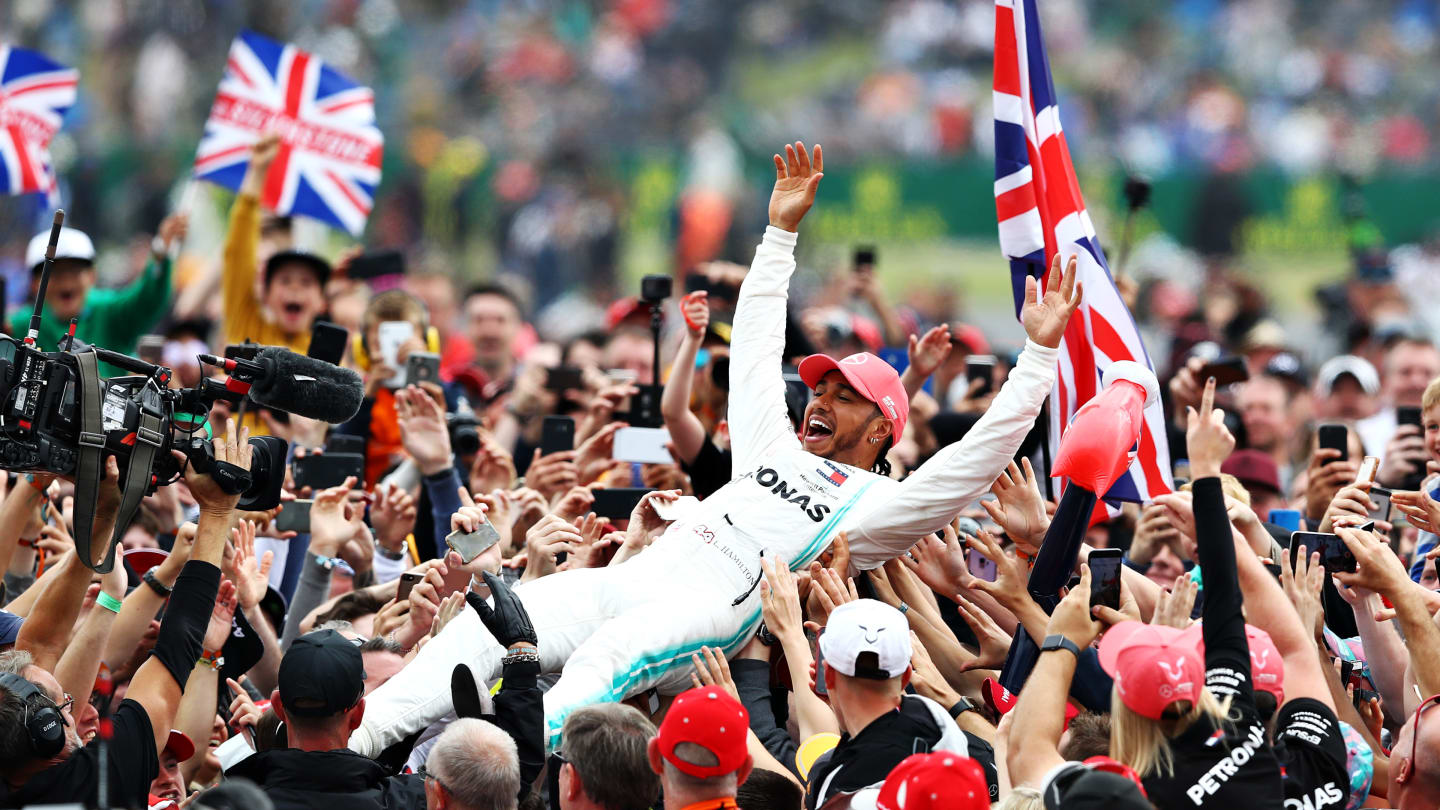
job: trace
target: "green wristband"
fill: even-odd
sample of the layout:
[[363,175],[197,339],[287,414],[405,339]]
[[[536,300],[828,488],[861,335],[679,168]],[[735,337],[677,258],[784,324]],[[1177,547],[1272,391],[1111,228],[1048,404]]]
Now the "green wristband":
[[96,602],[97,605],[114,613],[119,614],[122,604],[120,600],[101,590],[97,595]]

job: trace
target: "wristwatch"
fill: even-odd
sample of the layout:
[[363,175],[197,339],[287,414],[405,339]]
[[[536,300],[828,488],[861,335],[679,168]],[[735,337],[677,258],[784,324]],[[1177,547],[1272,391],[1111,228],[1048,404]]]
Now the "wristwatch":
[[153,590],[156,594],[162,598],[168,598],[172,592],[172,588],[161,583],[155,575],[153,569],[145,572],[142,578],[143,582]]
[[1053,634],[1045,637],[1041,649],[1041,653],[1056,650],[1066,650],[1074,654],[1078,661],[1081,654],[1079,647],[1072,641],[1063,635],[1057,634]]
[[980,707],[973,700],[967,697],[961,697],[957,702],[948,709],[948,713],[953,719],[958,719],[961,714],[968,711],[980,712]]

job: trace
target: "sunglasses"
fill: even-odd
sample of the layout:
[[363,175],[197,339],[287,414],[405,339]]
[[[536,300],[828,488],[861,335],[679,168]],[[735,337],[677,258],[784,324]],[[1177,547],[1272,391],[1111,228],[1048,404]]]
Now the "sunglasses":
[[1400,759],[1395,783],[1402,785],[1408,784],[1414,776],[1415,770],[1413,765],[1418,749],[1419,730],[1422,717],[1431,706],[1440,704],[1440,693],[1426,699],[1415,711],[1412,731],[1412,746],[1409,755]]

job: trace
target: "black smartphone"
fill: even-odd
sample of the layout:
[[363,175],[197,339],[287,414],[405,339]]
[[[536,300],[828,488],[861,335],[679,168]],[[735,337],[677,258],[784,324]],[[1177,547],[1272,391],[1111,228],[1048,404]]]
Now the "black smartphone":
[[440,356],[436,353],[424,352],[412,352],[407,356],[406,367],[406,385],[417,385],[422,382],[439,383]]
[[397,588],[396,602],[407,600],[415,585],[422,580],[422,576],[414,572],[406,572],[401,574]]
[[1412,425],[1423,430],[1422,410],[1420,407],[1408,406],[1398,406],[1396,409],[1396,415],[1397,425]]
[[1201,368],[1197,374],[1198,380],[1202,383],[1210,377],[1214,377],[1218,387],[1245,381],[1250,377],[1247,365],[1244,358],[1236,356],[1227,356],[1211,361]]
[[1357,568],[1357,561],[1353,554],[1338,535],[1331,533],[1305,532],[1295,532],[1291,534],[1290,548],[1297,552],[1302,545],[1306,549],[1306,553],[1319,552],[1322,565],[1327,573],[1355,572]]
[[[1422,409],[1418,407],[1406,406],[1396,408],[1397,426],[1412,425],[1418,429],[1420,437],[1424,435]],[[1426,474],[1425,464],[1421,463],[1414,470],[1399,482],[1399,489],[1408,490],[1418,490],[1423,484]]]
[[1358,712],[1361,706],[1368,703],[1378,696],[1378,691],[1361,688],[1357,688],[1353,691],[1352,698],[1352,703]]
[[988,395],[993,390],[994,372],[996,364],[996,358],[992,355],[972,355],[967,358],[966,367],[966,380],[971,384],[978,379],[982,381],[981,387],[975,392],[974,396],[981,396]]
[[359,482],[363,482],[364,470],[364,456],[359,454],[327,452],[323,454],[308,455],[294,459],[292,467],[294,483],[297,488],[310,487],[313,491],[337,486],[343,483],[347,477],[353,477]]
[[574,446],[575,423],[573,418],[565,416],[556,416],[552,415],[544,417],[541,436],[540,447],[542,456],[573,450]]
[[860,271],[866,269],[872,269],[876,263],[876,248],[873,246],[857,246],[854,251],[853,258],[853,266],[856,271]]
[[[816,661],[816,668],[815,693],[822,696],[828,696],[828,690],[825,682],[826,668],[826,663],[824,658],[823,651],[819,643],[819,636],[817,636],[813,643],[814,651],[814,657]],[[823,628],[821,633],[823,636]]]
[[1122,549],[1096,549],[1090,552],[1088,562],[1092,578],[1090,603],[1092,607],[1103,605],[1118,610],[1120,606]]
[[445,539],[446,545],[452,550],[459,554],[463,562],[468,564],[481,554],[498,543],[500,539],[500,534],[488,520],[483,523],[473,532],[452,531]]
[[559,392],[570,390],[579,390],[584,388],[583,373],[580,368],[571,366],[558,366],[546,369],[546,376],[545,387],[549,390]]
[[645,495],[654,490],[647,488],[603,488],[594,490],[594,502],[590,510],[598,516],[610,519],[628,519],[636,506]]
[[1348,460],[1348,428],[1345,424],[1337,423],[1324,423],[1317,426],[1317,433],[1320,448],[1338,450],[1340,454],[1338,460],[1343,461]]
[[1342,686],[1349,684],[1354,668],[1354,663],[1347,660],[1341,659],[1340,668],[1340,679]]
[[308,534],[310,530],[310,517],[313,500],[307,499],[301,499],[283,502],[283,507],[275,519],[275,528],[277,532],[287,532],[292,531],[304,534]]
[[365,437],[347,434],[331,433],[325,442],[325,453],[338,453],[365,454]]
[[342,362],[346,349],[349,334],[347,328],[325,321],[315,321],[312,327],[310,343],[306,356],[336,365]]
[[405,265],[403,255],[397,250],[385,250],[365,253],[351,260],[347,274],[349,279],[364,280],[405,274]]

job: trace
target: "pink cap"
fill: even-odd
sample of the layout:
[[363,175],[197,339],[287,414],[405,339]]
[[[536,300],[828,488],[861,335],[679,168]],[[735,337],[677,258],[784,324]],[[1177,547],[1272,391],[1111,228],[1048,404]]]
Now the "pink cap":
[[865,352],[850,355],[838,361],[824,354],[811,355],[799,364],[798,373],[807,386],[814,389],[825,375],[832,370],[839,370],[849,385],[863,397],[879,407],[883,415],[894,421],[894,438],[897,443],[903,433],[909,410],[909,402],[898,372],[882,359],[871,353]]
[[1196,702],[1204,685],[1205,673],[1203,659],[1186,630],[1126,620],[1110,628],[1102,638],[1099,653],[1100,665],[1114,680],[1117,691],[1126,707],[1144,717],[1158,721],[1169,706],[1180,701]]
[[[1284,662],[1279,650],[1267,632],[1257,626],[1246,624],[1246,633],[1251,662],[1251,679],[1255,688],[1273,695],[1278,705],[1284,703]],[[1187,638],[1193,645],[1198,654],[1203,658],[1205,650],[1202,623],[1196,622],[1186,630]]]

